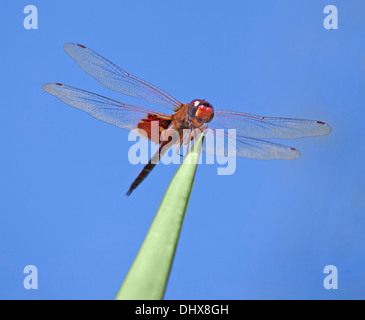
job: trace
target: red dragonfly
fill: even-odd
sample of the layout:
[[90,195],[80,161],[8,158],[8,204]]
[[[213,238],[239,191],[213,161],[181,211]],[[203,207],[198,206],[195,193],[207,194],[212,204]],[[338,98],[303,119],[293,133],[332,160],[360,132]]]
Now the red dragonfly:
[[[195,99],[188,103],[183,103],[156,86],[148,82],[128,73],[103,57],[83,45],[72,43],[68,43],[63,46],[67,54],[86,72],[107,88],[169,109],[175,113],[171,114],[160,113],[153,110],[119,102],[100,95],[58,83],[48,83],[43,85],[43,89],[69,105],[82,110],[96,118],[119,127],[130,130],[136,129],[144,129],[151,141],[151,124],[153,120],[158,122],[160,133],[165,130],[174,129],[180,133],[185,129],[206,129],[212,132],[217,128],[230,129],[236,129],[237,135],[235,136],[236,156],[257,159],[294,159],[300,156],[299,151],[294,148],[279,144],[262,140],[260,139],[276,138],[283,139],[327,135],[331,130],[329,125],[321,121],[272,117],[261,116],[234,111],[220,110],[214,110],[210,103],[201,99]],[[131,185],[127,193],[128,196],[144,180],[163,154],[164,147],[168,141],[154,141],[160,144],[159,149],[145,166]],[[180,134],[180,140],[181,144],[184,136]],[[205,149],[206,152],[218,152]],[[226,137],[231,137],[225,132]]]

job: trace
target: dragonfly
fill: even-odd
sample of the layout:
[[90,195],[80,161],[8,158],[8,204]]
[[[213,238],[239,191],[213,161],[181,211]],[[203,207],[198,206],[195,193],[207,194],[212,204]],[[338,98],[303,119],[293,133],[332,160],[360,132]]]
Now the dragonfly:
[[[75,43],[68,43],[63,46],[67,54],[76,62],[79,67],[106,87],[117,92],[169,109],[171,113],[163,113],[156,110],[120,102],[97,94],[59,83],[47,83],[42,86],[45,91],[55,96],[68,105],[84,111],[93,117],[115,126],[129,130],[140,129],[146,133],[145,138],[159,144],[159,148],[140,172],[129,188],[127,195],[131,194],[149,174],[167,150],[166,145],[170,140],[161,140],[153,138],[151,132],[151,123],[157,123],[160,134],[169,130],[176,130],[179,134],[176,143],[183,144],[184,138],[183,130],[207,130],[214,134],[216,129],[235,129],[235,156],[256,159],[297,159],[300,155],[299,151],[295,148],[272,142],[263,139],[287,139],[326,135],[331,132],[331,127],[323,121],[262,116],[235,111],[223,110],[215,110],[211,104],[203,99],[194,99],[188,103],[182,103],[167,92],[152,84],[127,72],[105,58],[83,45]],[[209,150],[206,146],[204,152],[219,153],[219,150]],[[233,139],[226,131],[224,133],[228,139]]]

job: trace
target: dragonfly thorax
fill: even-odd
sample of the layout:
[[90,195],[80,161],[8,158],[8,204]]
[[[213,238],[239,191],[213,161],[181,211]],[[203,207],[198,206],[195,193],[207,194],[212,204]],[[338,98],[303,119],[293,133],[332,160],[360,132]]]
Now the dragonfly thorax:
[[198,99],[194,99],[189,103],[187,112],[190,119],[198,122],[202,124],[210,122],[213,119],[214,115],[214,109],[212,105],[208,102],[204,100]]

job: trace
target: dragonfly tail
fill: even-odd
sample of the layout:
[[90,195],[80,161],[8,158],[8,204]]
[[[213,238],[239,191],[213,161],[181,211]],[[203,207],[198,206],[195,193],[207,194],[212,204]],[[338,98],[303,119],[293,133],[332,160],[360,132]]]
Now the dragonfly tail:
[[153,163],[151,162],[153,158],[152,157],[148,164],[145,165],[145,166],[138,175],[131,185],[127,193],[126,194],[128,197],[133,191],[133,190],[137,188],[140,183],[144,180],[153,169],[155,167],[156,163]]
[[159,160],[167,150],[167,148],[162,148],[170,141],[163,141],[160,146],[159,148],[142,170],[140,172],[137,177],[133,182],[130,187],[126,195],[129,196],[139,185],[148,175],[159,161]]

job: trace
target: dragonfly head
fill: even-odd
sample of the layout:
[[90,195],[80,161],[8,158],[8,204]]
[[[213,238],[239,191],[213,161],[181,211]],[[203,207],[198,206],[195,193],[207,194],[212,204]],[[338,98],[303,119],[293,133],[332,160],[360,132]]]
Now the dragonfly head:
[[189,103],[187,111],[189,117],[192,121],[197,122],[201,125],[209,122],[213,119],[214,115],[214,110],[212,105],[208,102],[204,100],[199,99],[195,99]]

